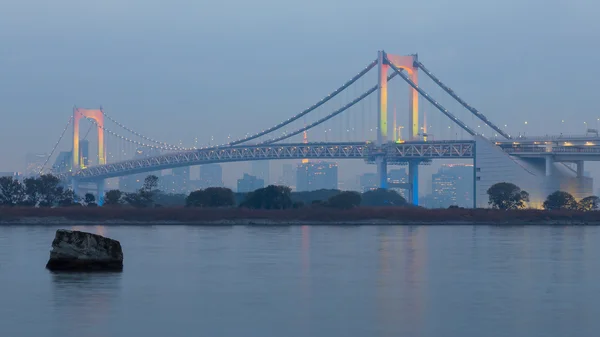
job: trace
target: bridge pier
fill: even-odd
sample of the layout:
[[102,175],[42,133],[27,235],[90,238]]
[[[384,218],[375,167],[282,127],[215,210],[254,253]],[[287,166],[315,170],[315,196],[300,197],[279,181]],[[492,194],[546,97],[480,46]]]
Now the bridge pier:
[[80,197],[79,195],[80,191],[79,186],[79,182],[77,179],[73,178],[71,180],[72,189],[74,194],[74,198],[73,202],[76,203],[79,201]]
[[576,162],[577,174],[577,178],[581,178],[584,177],[584,161],[578,161]]
[[386,189],[388,188],[387,179],[387,162],[385,157],[381,156],[380,156],[376,158],[377,172],[377,177],[379,181],[379,188]]
[[548,177],[552,175],[552,170],[554,161],[552,157],[552,156],[549,155],[545,157],[545,175]]
[[102,206],[104,202],[104,197],[105,191],[104,193],[105,185],[105,180],[103,179],[97,181],[97,204],[98,206]]
[[416,206],[418,205],[419,191],[418,187],[419,185],[419,176],[418,172],[419,162],[413,160],[408,162],[409,195],[409,199],[408,201],[412,204]]

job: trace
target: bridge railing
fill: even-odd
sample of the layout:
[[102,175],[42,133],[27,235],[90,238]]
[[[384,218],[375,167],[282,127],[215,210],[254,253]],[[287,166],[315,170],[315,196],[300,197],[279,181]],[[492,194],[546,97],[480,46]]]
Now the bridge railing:
[[581,153],[586,154],[586,153],[593,154],[600,154],[600,148],[596,147],[587,147],[565,146],[556,146],[552,147],[536,146],[517,146],[519,147],[504,148],[504,152],[511,154],[517,154],[524,153],[522,154],[533,153],[577,153],[577,154]]
[[553,141],[558,142],[562,141],[593,140],[600,140],[600,136],[592,135],[548,135],[544,136],[520,136],[514,137],[509,140],[499,137],[494,137],[488,138],[492,141],[497,142],[508,143],[512,142],[517,143],[521,141]]

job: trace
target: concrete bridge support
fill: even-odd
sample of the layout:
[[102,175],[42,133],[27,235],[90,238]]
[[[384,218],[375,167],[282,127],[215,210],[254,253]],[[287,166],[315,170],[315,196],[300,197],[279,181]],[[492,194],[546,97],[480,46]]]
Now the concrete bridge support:
[[545,157],[545,173],[546,177],[548,177],[552,175],[552,170],[554,162],[553,157],[549,155]]
[[387,189],[388,188],[387,177],[387,162],[385,157],[381,156],[376,158],[377,172],[377,178],[379,182],[379,188]]
[[104,204],[105,186],[105,181],[106,180],[102,179],[98,181],[97,182],[97,202],[98,206],[102,206]]
[[73,193],[74,191],[74,198],[73,202],[75,203],[79,202],[80,197],[79,193],[80,194],[79,182],[77,179],[73,178],[72,178],[71,182]]
[[409,198],[408,202],[414,205],[418,205],[419,197],[419,175],[418,171],[419,163],[418,161],[409,161],[408,171],[409,181]]
[[578,161],[576,162],[577,174],[577,178],[582,179],[580,178],[584,177],[584,161]]

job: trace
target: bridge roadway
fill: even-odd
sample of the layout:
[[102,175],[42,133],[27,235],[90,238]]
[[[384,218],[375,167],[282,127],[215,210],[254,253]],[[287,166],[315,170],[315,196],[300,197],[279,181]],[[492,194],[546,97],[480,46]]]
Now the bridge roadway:
[[492,139],[497,146],[501,147],[504,151],[512,156],[527,158],[542,158],[551,157],[553,161],[558,162],[595,161],[600,161],[600,136],[594,136],[585,135],[578,136],[561,136],[524,137],[520,137],[509,140],[498,140]]
[[475,152],[475,142],[470,140],[458,141],[416,141],[397,143],[388,143],[378,149],[372,142],[301,143],[256,145],[242,145],[218,147],[212,147],[190,151],[180,152],[89,167],[74,172],[71,177],[79,182],[96,182],[109,178],[173,168],[206,164],[261,160],[304,159],[361,159],[367,161],[372,161],[378,156],[384,156],[389,163],[403,163],[414,160],[419,161],[426,161],[434,159],[465,159],[474,158]]

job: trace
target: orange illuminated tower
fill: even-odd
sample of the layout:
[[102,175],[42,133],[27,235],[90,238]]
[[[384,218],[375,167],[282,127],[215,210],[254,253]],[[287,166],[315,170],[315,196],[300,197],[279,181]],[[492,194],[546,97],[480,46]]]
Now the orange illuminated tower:
[[[390,117],[387,113],[387,74],[390,63],[401,70],[406,71],[411,81],[418,86],[418,69],[417,65],[418,61],[417,55],[411,55],[403,56],[388,54],[383,51],[378,51],[378,117],[377,140],[376,146],[380,147],[389,142],[388,134],[395,138],[396,121],[389,121]],[[408,140],[413,141],[418,140],[419,128],[418,100],[419,96],[418,91],[409,86],[409,109]],[[418,161],[409,161],[409,178],[410,182],[409,197],[413,204],[418,204]],[[385,156],[379,156],[375,158],[377,166],[377,172],[380,188],[387,188],[387,164]]]
[[97,141],[98,145],[98,164],[102,165],[106,163],[106,159],[104,145],[104,116],[101,109],[84,109],[75,107],[73,111],[73,145],[72,156],[73,160],[71,169],[76,170],[84,167],[80,157],[79,142],[80,135],[79,134],[79,126],[81,118],[89,118],[94,120],[98,127],[97,133],[98,137]]

